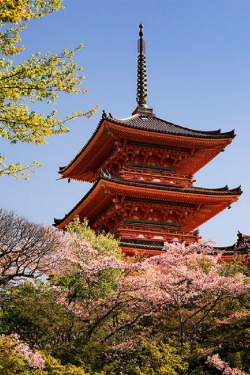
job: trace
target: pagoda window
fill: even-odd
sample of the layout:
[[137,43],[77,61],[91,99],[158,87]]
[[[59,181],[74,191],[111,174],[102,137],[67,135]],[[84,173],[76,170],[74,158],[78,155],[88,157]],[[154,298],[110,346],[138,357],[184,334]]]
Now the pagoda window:
[[147,164],[143,164],[135,163],[137,164],[132,163],[128,163],[124,166],[126,167],[139,168],[145,169],[154,170],[160,173],[165,172],[174,173],[176,170],[176,168],[166,166],[152,165]]

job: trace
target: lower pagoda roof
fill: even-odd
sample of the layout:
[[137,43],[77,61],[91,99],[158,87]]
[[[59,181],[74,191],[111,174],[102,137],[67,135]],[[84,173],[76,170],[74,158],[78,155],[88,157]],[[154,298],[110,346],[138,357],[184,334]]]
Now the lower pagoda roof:
[[126,248],[132,248],[136,249],[137,248],[149,250],[156,250],[160,251],[162,250],[164,246],[164,242],[151,241],[143,240],[135,240],[125,239],[121,239],[119,242],[120,247]]
[[[144,256],[151,256],[155,255],[164,254],[164,242],[159,242],[153,241],[121,239],[119,245],[125,254],[130,255],[141,254]],[[230,262],[233,258],[237,257],[241,261],[247,265],[250,265],[250,236],[247,236],[247,240],[240,242],[238,241],[234,244],[230,246],[222,247],[216,247],[211,248],[211,252],[207,253],[210,255],[216,255],[220,254],[223,260]]]
[[193,230],[229,206],[237,200],[242,192],[241,187],[230,189],[226,186],[222,188],[214,189],[195,187],[183,187],[160,185],[146,183],[127,181],[114,177],[107,173],[102,172],[99,178],[89,191],[69,213],[62,219],[55,219],[54,225],[60,229],[64,229],[67,225],[75,216],[79,215],[81,219],[88,218],[90,225],[106,210],[113,206],[113,198],[119,196],[134,200],[145,200],[151,202],[157,202],[163,204],[168,204],[191,205],[202,207],[201,212],[197,212],[196,216],[192,220],[185,230]]

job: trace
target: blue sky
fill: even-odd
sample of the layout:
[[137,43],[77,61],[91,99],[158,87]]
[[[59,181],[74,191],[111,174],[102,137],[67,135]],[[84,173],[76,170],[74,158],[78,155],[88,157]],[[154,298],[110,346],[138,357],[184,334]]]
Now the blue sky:
[[[59,180],[58,167],[67,165],[85,144],[97,126],[103,109],[118,118],[128,117],[136,107],[136,81],[138,24],[143,22],[146,45],[148,85],[148,105],[153,108],[157,116],[180,125],[201,130],[214,130],[220,128],[224,131],[235,129],[237,136],[226,150],[196,174],[196,186],[207,187],[221,187],[227,184],[231,189],[241,184],[243,193],[238,202],[200,227],[200,234],[207,239],[214,239],[219,246],[234,244],[238,230],[250,234],[249,216],[250,188],[250,175],[249,171],[250,157],[249,146],[250,140],[250,1],[205,0],[201,1],[117,0],[65,0],[65,10],[29,23],[28,29],[21,35],[27,50],[20,57],[25,58],[37,50],[57,53],[64,48],[71,49],[82,42],[86,46],[76,56],[76,62],[82,66],[86,77],[83,87],[89,88],[89,93],[84,95],[62,95],[57,102],[58,117],[62,117],[74,111],[86,110],[100,103],[100,110],[91,120],[81,119],[71,122],[69,134],[48,139],[49,144],[45,146],[26,144],[11,146],[6,143],[1,144],[1,152],[6,154],[10,161],[20,161],[28,163],[34,160],[43,161],[45,165],[27,181],[17,181],[13,178],[5,177],[0,180],[0,205],[38,223],[51,224],[54,217],[61,218],[84,196],[91,186],[87,183]],[[48,106],[41,104],[36,109],[46,112]]]

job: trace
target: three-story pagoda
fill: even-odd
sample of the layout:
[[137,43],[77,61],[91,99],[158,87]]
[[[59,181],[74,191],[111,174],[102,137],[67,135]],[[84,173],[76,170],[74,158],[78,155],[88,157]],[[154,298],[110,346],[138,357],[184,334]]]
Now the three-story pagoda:
[[235,136],[234,130],[227,132],[194,130],[174,124],[157,117],[147,105],[147,92],[146,61],[143,34],[143,25],[140,26],[138,50],[137,93],[137,107],[131,116],[124,119],[118,119],[104,113],[93,135],[84,147],[67,166],[60,168],[59,172],[63,178],[94,182],[92,188],[62,220],[55,219],[55,226],[63,230],[77,214],[82,221],[86,216],[91,227],[97,232],[105,231],[120,239],[120,246],[125,253],[142,252],[146,254],[155,254],[161,252],[164,242],[183,241],[191,244],[199,239],[198,227],[238,200],[241,193],[240,187],[232,189],[225,187],[214,189],[194,187],[194,174],[209,162],[229,145]]

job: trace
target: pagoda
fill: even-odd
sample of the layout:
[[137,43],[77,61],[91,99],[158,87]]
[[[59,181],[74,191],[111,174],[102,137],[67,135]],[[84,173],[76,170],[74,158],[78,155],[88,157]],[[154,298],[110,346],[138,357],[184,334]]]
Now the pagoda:
[[59,172],[62,178],[93,182],[93,186],[89,191],[63,219],[55,219],[55,226],[62,230],[78,215],[81,221],[87,218],[92,229],[98,232],[111,233],[120,240],[120,247],[126,254],[143,253],[150,256],[161,252],[165,242],[180,242],[193,243],[199,239],[198,227],[237,201],[242,192],[240,187],[232,189],[225,187],[213,189],[194,186],[194,174],[226,148],[235,137],[234,131],[222,132],[220,130],[208,131],[195,130],[172,123],[157,117],[147,105],[147,85],[145,49],[143,35],[143,25],[139,25],[137,88],[137,107],[129,118],[121,119],[116,118],[104,112],[95,132],[83,148],[67,166],[60,168]]

